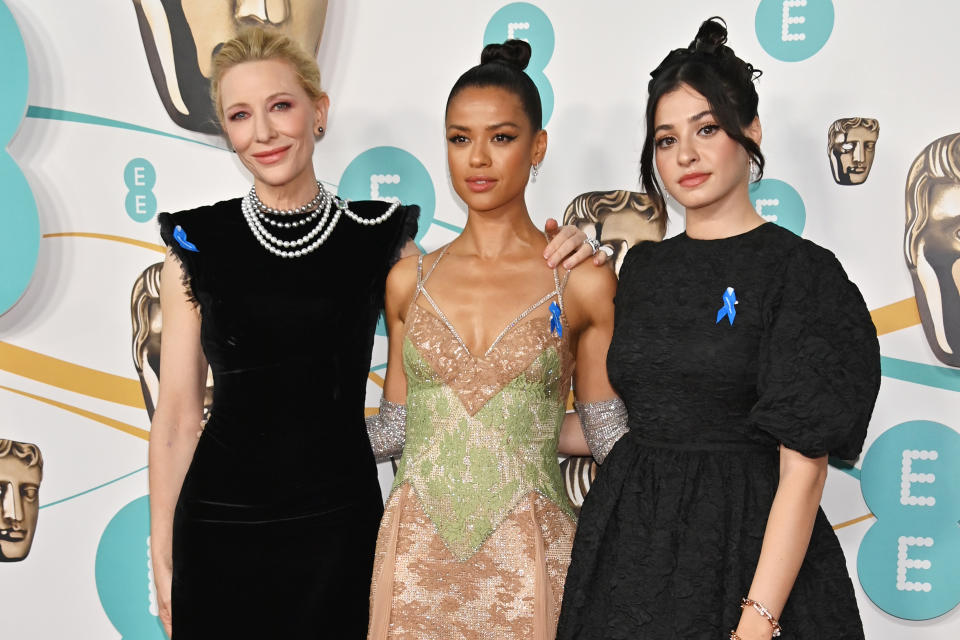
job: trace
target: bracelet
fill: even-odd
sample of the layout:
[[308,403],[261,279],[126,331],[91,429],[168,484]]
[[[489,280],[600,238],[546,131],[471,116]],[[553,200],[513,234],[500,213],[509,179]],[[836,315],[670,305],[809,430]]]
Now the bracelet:
[[729,639],[727,640],[744,640],[734,631],[736,630],[731,630],[730,632]]
[[773,637],[779,637],[781,634],[781,627],[779,621],[760,603],[744,596],[741,601],[741,611],[747,607],[751,607],[760,615],[767,619],[773,628]]
[[627,421],[627,410],[622,400],[618,396],[607,400],[589,403],[575,402],[575,407],[580,419],[584,436],[592,455],[598,464],[602,464],[606,456],[621,437],[628,432]]

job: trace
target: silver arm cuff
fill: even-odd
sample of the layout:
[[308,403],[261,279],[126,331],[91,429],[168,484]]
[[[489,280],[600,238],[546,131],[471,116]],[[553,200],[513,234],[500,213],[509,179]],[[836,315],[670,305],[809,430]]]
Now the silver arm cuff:
[[598,464],[602,464],[607,455],[621,436],[628,432],[626,407],[620,398],[616,397],[612,399],[590,403],[583,403],[575,402],[575,407],[580,419],[583,432],[590,451]]
[[366,417],[366,427],[373,452],[377,460],[385,460],[392,457],[399,457],[402,453],[405,441],[406,411],[405,405],[396,403],[381,399],[379,413]]

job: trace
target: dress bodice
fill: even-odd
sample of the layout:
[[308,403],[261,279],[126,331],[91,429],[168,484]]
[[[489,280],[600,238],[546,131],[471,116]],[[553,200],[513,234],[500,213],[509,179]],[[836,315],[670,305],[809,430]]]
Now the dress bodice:
[[[364,225],[344,216],[324,244],[308,255],[290,260],[270,253],[259,244],[243,218],[239,198],[196,209],[159,216],[162,237],[181,263],[189,292],[198,306],[201,319],[201,346],[214,374],[214,397],[210,420],[204,431],[235,451],[247,464],[258,464],[267,474],[306,487],[369,475],[375,471],[363,421],[367,378],[377,318],[382,305],[386,274],[416,224],[417,207],[400,207],[382,224]],[[350,209],[362,218],[374,219],[387,209],[387,202],[350,202]],[[324,473],[316,473],[316,465],[322,457]]]
[[[403,341],[403,365],[407,380],[407,413],[406,442],[393,486],[409,483],[416,491],[425,510],[452,553],[462,560],[476,551],[518,503],[532,491],[539,492],[574,517],[565,496],[556,455],[573,364],[562,308],[562,285],[556,277],[556,287],[506,328],[485,354],[471,354],[424,286],[426,279],[418,275],[417,295],[408,313]],[[552,299],[550,316],[532,313]],[[434,311],[418,304],[418,299],[427,299]]]

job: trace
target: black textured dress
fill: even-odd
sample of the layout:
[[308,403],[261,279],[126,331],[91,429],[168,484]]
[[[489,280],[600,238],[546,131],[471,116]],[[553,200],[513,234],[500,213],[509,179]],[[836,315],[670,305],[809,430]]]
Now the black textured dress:
[[[172,610],[174,638],[363,638],[366,632],[373,557],[383,502],[364,421],[365,394],[376,323],[383,300],[386,274],[403,244],[415,233],[418,207],[400,207],[382,224],[364,226],[343,215],[324,245],[304,257],[286,259],[271,254],[254,238],[242,214],[239,198],[194,210],[159,216],[162,238],[180,260],[201,316],[201,344],[214,376],[214,403],[183,484],[174,517]],[[388,206],[382,202],[352,202],[351,211],[368,220],[378,217]]]
[[[610,381],[628,406],[630,430],[614,447],[602,466],[581,511],[560,617],[558,639],[721,639],[739,622],[739,600],[747,594],[756,568],[767,519],[779,479],[778,443],[812,457],[830,454],[853,459],[860,451],[879,387],[879,350],[875,330],[860,294],[831,253],[769,222],[747,233],[719,240],[696,240],[683,235],[657,243],[641,243],[630,250],[622,267],[616,302],[615,328],[607,362]],[[851,582],[840,545],[822,510],[818,512],[808,551],[781,618],[783,638],[811,640],[862,639],[863,633]]]

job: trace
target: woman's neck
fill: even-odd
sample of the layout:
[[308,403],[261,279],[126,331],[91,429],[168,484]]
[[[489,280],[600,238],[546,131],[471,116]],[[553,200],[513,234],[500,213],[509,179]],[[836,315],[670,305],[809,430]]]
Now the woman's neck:
[[310,202],[317,194],[317,181],[312,169],[301,174],[289,182],[279,185],[268,184],[256,178],[255,183],[257,195],[261,202],[270,207],[283,210],[297,208]]
[[496,210],[480,212],[468,211],[468,218],[464,230],[456,240],[460,252],[472,254],[482,259],[497,260],[511,253],[537,244],[544,240],[543,233],[532,223],[524,201],[519,203],[507,205]]
[[686,209],[686,236],[697,239],[716,239],[730,237],[744,233],[762,225],[765,221],[755,210],[749,198],[748,184],[742,188],[738,188],[727,197],[704,207]]

